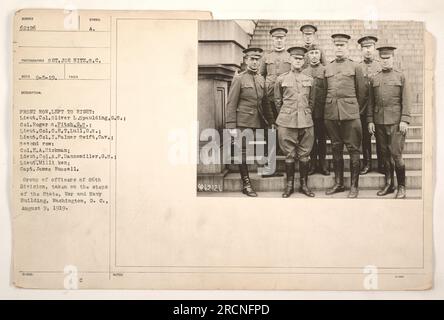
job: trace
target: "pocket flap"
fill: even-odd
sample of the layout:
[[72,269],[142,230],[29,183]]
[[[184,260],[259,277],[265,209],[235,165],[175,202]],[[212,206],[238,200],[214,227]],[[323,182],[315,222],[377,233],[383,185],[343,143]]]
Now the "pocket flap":
[[387,85],[396,86],[402,86],[402,84],[400,80],[396,79],[392,80],[388,80],[387,82]]
[[236,111],[238,112],[250,114],[254,114],[254,110],[250,110],[238,108]]
[[286,108],[282,108],[280,111],[280,113],[289,114],[290,114],[292,110],[290,108],[284,107]]
[[312,81],[310,80],[303,80],[302,82],[302,86],[307,87],[313,86],[312,85]]
[[355,70],[347,70],[343,72],[343,75],[346,76],[355,76]]
[[358,103],[357,98],[344,98],[344,100],[346,103],[353,104]]
[[254,85],[251,83],[242,83],[241,86],[241,88],[254,88]]
[[286,80],[282,82],[282,87],[292,87],[294,86],[294,82]]

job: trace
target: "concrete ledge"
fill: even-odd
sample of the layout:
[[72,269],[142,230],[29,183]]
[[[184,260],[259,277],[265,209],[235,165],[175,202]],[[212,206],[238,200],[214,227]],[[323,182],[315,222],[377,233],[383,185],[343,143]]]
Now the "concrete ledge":
[[231,81],[233,77],[235,72],[239,68],[235,65],[231,66],[219,65],[199,65],[198,68],[198,74],[199,80],[202,79],[211,79],[225,81]]
[[226,42],[214,41],[216,42],[199,42],[198,47],[198,65],[211,65],[218,64],[233,65],[240,66],[243,60],[243,54],[242,52],[244,48],[239,45],[238,43],[230,41]]
[[[286,182],[286,177],[279,177],[263,178],[253,171],[249,174],[253,188],[257,191],[278,191],[284,189]],[[385,177],[381,174],[373,172],[359,177],[359,189],[369,189],[377,190],[383,187],[385,183]],[[308,177],[308,186],[314,190],[322,190],[324,191],[334,185],[334,175],[326,176],[315,174]],[[224,179],[224,191],[232,192],[235,191],[240,191],[242,187],[242,182],[239,173],[228,173]],[[407,189],[421,189],[422,181],[421,171],[406,171],[406,185]],[[350,187],[350,172],[344,172],[344,184],[348,190]],[[295,186],[299,188],[299,174],[295,173]],[[396,177],[395,179],[395,186],[396,184]]]
[[198,32],[198,38],[199,42],[202,41],[232,41],[237,43],[244,49],[248,47],[250,41],[250,37],[235,21],[231,20],[221,20],[217,21],[199,21]]
[[198,192],[213,191],[224,191],[224,179],[229,170],[225,169],[223,172],[216,174],[198,174],[197,177],[197,187],[196,191]]

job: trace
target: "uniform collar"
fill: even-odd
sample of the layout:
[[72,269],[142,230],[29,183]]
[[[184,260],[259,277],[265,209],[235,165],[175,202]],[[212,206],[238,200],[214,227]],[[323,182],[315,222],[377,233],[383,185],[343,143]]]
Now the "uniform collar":
[[246,69],[249,74],[256,75],[258,72],[258,70],[255,71],[250,69],[247,67],[247,69]]

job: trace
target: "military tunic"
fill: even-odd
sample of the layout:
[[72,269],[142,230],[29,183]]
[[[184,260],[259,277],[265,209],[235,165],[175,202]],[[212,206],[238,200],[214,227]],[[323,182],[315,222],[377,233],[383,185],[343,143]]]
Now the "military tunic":
[[316,95],[314,104],[313,113],[312,112],[313,119],[324,119],[324,113],[326,96],[325,77],[325,71],[326,67],[320,64],[314,66],[312,65],[308,66],[307,68],[303,70],[303,73],[310,76],[314,79],[314,83],[315,91]]
[[[362,127],[362,148],[364,159],[364,165],[372,165],[368,162],[371,161],[371,135],[368,130],[367,114],[367,110],[369,101],[370,85],[370,79],[377,73],[381,70],[380,62],[376,58],[371,60],[364,60],[359,63],[362,71],[362,76],[358,76],[358,89],[359,93],[358,95],[359,99],[361,123]],[[382,169],[382,157],[380,145],[378,138],[376,142],[377,151],[378,167]]]
[[228,96],[226,118],[226,126],[228,129],[237,128],[259,128],[274,122],[274,120],[268,105],[263,101],[265,97],[265,83],[264,78],[260,75],[248,70],[234,76]]
[[[273,123],[274,119],[268,104],[264,103],[265,95],[265,82],[262,76],[249,70],[247,70],[233,77],[228,98],[226,116],[226,128],[231,129],[237,128],[241,130],[241,136],[249,132],[244,132],[245,129],[253,129],[253,135],[250,139],[256,139],[256,129],[260,128],[267,127],[269,123]],[[241,137],[234,143],[234,154],[242,157],[241,162],[246,164],[247,156],[247,142]]]
[[360,107],[358,101],[358,85],[357,78],[362,77],[362,70],[356,63],[349,59],[335,60],[326,66],[325,75],[325,83],[327,92],[324,116],[324,122],[332,142],[333,150],[342,157],[344,143],[348,150],[349,154],[360,154],[362,135],[362,129],[360,119]]
[[315,137],[310,157],[313,161],[318,158],[321,160],[325,159],[326,153],[326,130],[324,122],[325,96],[326,98],[325,77],[325,67],[320,63],[314,66],[310,65],[302,72],[314,78],[314,86],[316,94],[315,98],[314,107],[312,114],[314,125],[314,133]]
[[275,103],[279,114],[276,123],[278,126],[278,136],[279,144],[285,155],[287,162],[294,162],[296,155],[300,161],[306,162],[313,146],[314,136],[312,113],[314,105],[316,91],[313,85],[314,79],[310,76],[298,71],[291,71],[278,77],[275,84],[274,94],[275,98]]
[[410,115],[411,105],[409,88],[405,76],[401,71],[393,70],[383,70],[377,73],[370,81],[370,98],[367,113],[367,121],[375,123],[376,135],[381,143],[381,150],[384,157],[393,159],[396,167],[403,167],[404,163],[402,156],[405,140],[405,135],[399,131],[399,126],[400,122],[410,123]]
[[358,94],[360,108],[360,112],[361,116],[367,117],[367,108],[369,99],[370,87],[370,80],[378,73],[382,70],[379,60],[374,59],[369,61],[364,60],[357,64],[361,67],[362,73],[358,77],[359,84],[358,89],[359,93]]
[[260,73],[265,79],[265,87],[267,99],[274,116],[275,120],[278,114],[275,104],[274,99],[274,88],[277,77],[284,73],[290,71],[291,67],[290,58],[290,54],[285,50],[281,51],[273,51],[269,53],[265,54],[262,60],[260,68]]

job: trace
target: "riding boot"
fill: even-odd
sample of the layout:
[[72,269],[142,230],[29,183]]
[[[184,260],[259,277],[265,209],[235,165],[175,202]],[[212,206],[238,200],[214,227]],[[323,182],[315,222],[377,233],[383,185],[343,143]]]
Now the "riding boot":
[[371,151],[367,149],[365,150],[363,150],[363,167],[361,171],[360,172],[361,175],[364,175],[371,171]]
[[308,178],[308,162],[299,161],[300,186],[299,191],[299,192],[304,194],[309,197],[314,197],[315,195],[309,188],[307,184]]
[[248,196],[253,197],[257,197],[257,194],[252,187],[251,182],[249,176],[248,168],[247,164],[240,164],[239,166],[242,183],[243,187],[242,188],[242,193]]
[[327,162],[325,158],[325,157],[319,159],[319,167],[320,173],[323,175],[328,176],[330,175],[330,171],[329,171]]
[[395,168],[396,172],[397,179],[398,185],[396,196],[396,199],[402,199],[406,198],[405,179],[406,179],[405,174],[405,165],[403,165],[403,166]]
[[326,190],[326,195],[330,195],[336,193],[345,191],[344,180],[344,160],[341,158],[339,158],[339,154],[334,154],[333,157],[334,161],[334,165],[335,183],[332,188]]
[[385,173],[384,164],[384,157],[382,149],[380,145],[380,143],[377,138],[376,141],[376,148],[377,158],[378,168],[378,172],[383,174]]
[[379,196],[383,196],[394,192],[394,169],[390,161],[385,161],[385,183],[384,187],[377,192],[378,197]]
[[284,191],[282,195],[283,198],[288,198],[294,191],[294,183],[295,167],[295,163],[293,162],[285,162],[286,171],[287,177],[287,183]]
[[330,175],[330,170],[329,172],[328,164],[326,160],[326,141],[324,136],[323,138],[318,140],[318,147],[319,167],[319,172],[323,175],[327,176]]
[[350,164],[351,182],[351,186],[348,198],[356,198],[358,195],[359,191],[358,187],[360,170],[360,163],[359,154],[352,154],[354,155],[350,155]]

